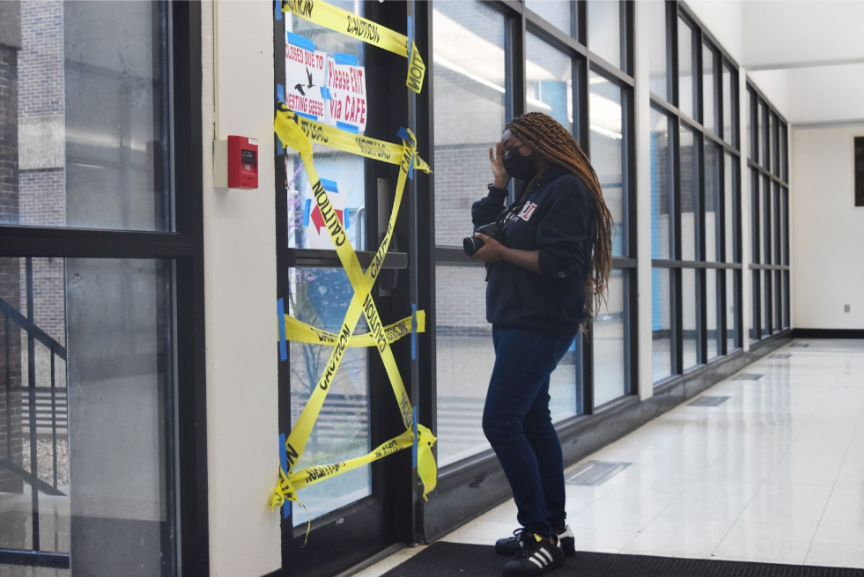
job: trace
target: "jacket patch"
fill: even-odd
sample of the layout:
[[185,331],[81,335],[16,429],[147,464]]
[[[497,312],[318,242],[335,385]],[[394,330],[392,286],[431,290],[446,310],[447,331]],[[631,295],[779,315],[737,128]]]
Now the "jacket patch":
[[517,216],[525,221],[529,221],[534,212],[537,207],[536,203],[528,203]]

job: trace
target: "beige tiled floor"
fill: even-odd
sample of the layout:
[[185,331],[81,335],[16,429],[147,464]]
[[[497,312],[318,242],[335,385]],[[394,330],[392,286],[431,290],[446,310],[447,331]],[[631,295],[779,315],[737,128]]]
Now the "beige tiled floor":
[[[723,381],[705,394],[731,397],[722,406],[710,408],[682,405],[588,458],[629,462],[633,464],[600,487],[568,486],[568,515],[579,550],[702,558],[711,558],[864,568],[864,341],[800,341],[810,347],[788,347],[777,352],[793,354],[789,359],[766,358],[741,371],[765,375],[758,381]],[[512,500],[445,537],[446,541],[487,544],[515,529],[515,509]],[[397,556],[358,574],[363,577],[377,577],[423,548],[402,550]]]

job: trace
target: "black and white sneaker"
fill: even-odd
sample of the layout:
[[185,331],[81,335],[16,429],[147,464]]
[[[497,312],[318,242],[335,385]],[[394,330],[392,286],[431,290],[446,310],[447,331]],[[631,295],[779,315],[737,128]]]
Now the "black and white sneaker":
[[507,538],[503,538],[496,541],[495,548],[497,554],[512,557],[523,547],[522,540],[524,529],[521,527],[513,531],[513,536]]
[[[497,540],[495,546],[496,553],[500,555],[513,556],[522,548],[522,540],[523,528],[519,528],[513,531],[513,536]],[[558,544],[566,557],[572,557],[576,555],[575,544],[575,536],[568,524],[563,531],[557,534]]]
[[572,557],[576,555],[575,544],[575,536],[568,524],[563,532],[557,534],[558,543],[566,557]]
[[506,563],[503,570],[503,577],[534,577],[542,575],[556,568],[563,566],[564,562],[564,552],[550,540],[526,531],[521,531],[521,542],[522,546],[511,560]]

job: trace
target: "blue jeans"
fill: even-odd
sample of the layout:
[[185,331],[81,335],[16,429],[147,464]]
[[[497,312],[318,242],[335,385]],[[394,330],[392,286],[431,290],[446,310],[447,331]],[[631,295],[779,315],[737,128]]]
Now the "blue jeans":
[[529,531],[546,536],[565,528],[565,487],[561,444],[551,419],[549,404],[550,375],[573,342],[573,337],[564,338],[529,330],[493,327],[493,337],[496,359],[487,395],[483,417],[483,430],[498,457],[511,487],[518,510],[518,522]]

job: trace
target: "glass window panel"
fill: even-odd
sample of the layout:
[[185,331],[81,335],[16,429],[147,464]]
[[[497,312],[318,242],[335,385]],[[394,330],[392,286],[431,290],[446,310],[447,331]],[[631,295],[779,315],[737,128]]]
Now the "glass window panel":
[[764,105],[763,107],[757,98],[757,120],[756,129],[757,131],[755,137],[757,147],[754,158],[758,164],[764,165],[765,138],[764,123]]
[[706,130],[719,134],[717,119],[716,101],[717,89],[715,71],[715,51],[706,45],[703,45],[703,124]]
[[672,326],[672,310],[671,303],[672,299],[671,270],[663,268],[652,268],[652,341],[653,373],[654,383],[673,375],[672,358],[673,331]]
[[699,304],[699,299],[696,282],[696,271],[692,269],[681,269],[682,278],[683,348],[683,367],[685,371],[699,364],[698,359],[699,338],[698,331],[699,325],[697,315]]
[[748,89],[748,102],[746,108],[746,124],[747,136],[749,143],[749,159],[755,161],[758,157],[756,151],[758,143],[756,129],[756,114],[755,110],[756,97],[754,92]]
[[650,116],[651,132],[651,218],[652,244],[652,259],[672,259],[673,190],[672,150],[669,127],[670,123],[669,118],[652,107]]
[[573,28],[574,18],[578,17],[577,4],[568,0],[525,0],[526,7],[536,13],[554,26],[570,36],[576,37],[576,29]]
[[625,341],[627,324],[625,302],[626,287],[625,270],[613,270],[609,280],[609,290],[607,298],[607,306],[602,309],[593,323],[594,387],[594,406],[599,406],[626,394],[626,375],[625,366],[627,361]]
[[[550,411],[553,422],[559,422],[582,413],[582,397],[581,393],[583,365],[582,359],[583,351],[582,338],[580,333],[574,340],[569,349],[550,376]],[[486,383],[490,379],[487,375]]]
[[782,286],[782,271],[774,271],[774,284],[773,289],[774,301],[774,305],[772,308],[773,318],[773,332],[776,333],[780,331],[783,325],[782,312],[784,305],[783,299],[784,297]]
[[774,264],[782,264],[782,249],[783,227],[782,229],[783,220],[782,216],[783,212],[783,208],[781,202],[781,195],[780,186],[775,183],[773,188],[774,192],[772,202],[772,213],[773,233],[772,238],[773,246]]
[[645,12],[645,17],[649,20],[650,40],[650,67],[649,74],[650,90],[666,100],[670,100],[668,92],[668,74],[667,28],[666,24],[667,2],[647,2],[639,6],[640,12]]
[[[5,392],[0,397],[0,455],[61,493],[49,496],[45,490],[34,491],[24,479],[7,468],[0,468],[0,548],[68,553],[81,573],[101,577],[138,574],[176,575],[176,503],[173,498],[176,476],[174,454],[175,409],[173,297],[172,261],[163,260],[1,258],[0,267],[0,373]],[[38,510],[39,527],[38,540],[33,537],[33,510]],[[20,320],[33,310],[33,326]],[[29,404],[30,386],[38,402]],[[122,551],[123,555],[106,555],[105,551]]]
[[683,126],[680,131],[681,141],[680,151],[681,173],[681,228],[682,260],[689,261],[696,260],[697,250],[697,232],[696,219],[698,208],[698,162],[696,144],[696,134],[691,130]]
[[783,323],[783,328],[790,328],[790,322],[791,307],[790,300],[790,272],[787,270],[783,272],[783,284],[784,300]]
[[614,66],[622,67],[621,38],[621,2],[614,0],[587,0],[588,22],[588,45],[589,49]]
[[780,141],[780,164],[781,162],[780,175],[781,179],[788,182],[788,140],[787,142],[788,134],[786,124],[781,124]]
[[771,271],[762,271],[762,284],[760,292],[761,306],[761,337],[763,338],[771,334],[771,304],[770,300],[771,290]]
[[722,156],[722,150],[716,145],[706,140],[705,151],[705,251],[707,261],[718,261],[720,255],[718,250],[719,242],[721,237],[720,220],[721,192],[720,185],[720,163]]
[[724,180],[725,242],[725,262],[737,262],[735,251],[736,223],[738,222],[739,216],[736,209],[737,173],[738,158],[726,153],[724,167]]
[[461,241],[472,229],[470,212],[471,204],[486,193],[486,185],[492,181],[487,149],[500,139],[506,119],[506,96],[505,18],[502,14],[478,1],[468,2],[439,1],[433,4],[434,68],[435,95],[433,116],[435,140],[435,244],[461,247]]
[[759,203],[759,184],[760,180],[755,169],[750,169],[751,189],[751,221],[750,225],[751,231],[751,259],[754,264],[758,264],[760,252],[759,247],[759,235],[758,237],[759,223],[758,211]]
[[[336,183],[336,191],[328,191],[328,197],[344,225],[350,242],[356,250],[366,250],[366,225],[368,221],[366,207],[365,174],[365,163],[362,157],[340,151],[321,145],[313,145],[316,169],[320,177]],[[301,160],[296,152],[289,148],[285,157],[288,180],[287,184],[288,244],[289,248],[302,248],[332,250],[333,246],[316,203]],[[365,44],[356,38],[352,38],[310,22],[295,15],[286,15],[286,30],[310,39],[314,42],[316,49],[329,54],[340,53],[354,55],[362,66],[365,62]],[[344,0],[335,2],[338,7],[362,16],[363,4]]]
[[739,330],[736,300],[738,281],[740,277],[740,272],[732,269],[725,270],[726,288],[726,305],[725,309],[726,313],[727,343],[727,351],[731,351],[737,348],[737,343],[739,339]]
[[718,285],[718,273],[716,269],[706,269],[706,303],[707,325],[707,358],[710,360],[720,355],[721,328],[718,306]]
[[761,312],[760,313],[761,299],[761,275],[759,270],[751,270],[752,282],[752,293],[750,297],[752,301],[752,321],[750,331],[750,336],[751,342],[759,340],[760,336]]
[[[369,348],[348,348],[328,394],[327,403],[316,421],[305,450],[294,470],[300,470],[309,466],[336,463],[367,454],[371,449],[369,431]],[[289,314],[303,322],[330,332],[338,332],[354,292],[343,268],[291,268],[289,272]],[[370,466],[364,466],[334,478],[333,482],[316,484],[301,490],[298,495],[314,519],[371,494]],[[290,341],[291,421],[295,424],[325,368],[333,347]],[[299,507],[294,507],[294,526],[307,523],[306,513]],[[355,334],[369,332],[362,316],[355,330]]]
[[[21,49],[13,65],[13,83],[5,91],[13,101],[6,123],[18,129],[10,134],[17,167],[3,179],[14,187],[3,186],[0,224],[162,231],[173,230],[173,200],[170,163],[170,137],[167,126],[170,97],[169,68],[163,64],[169,53],[164,31],[167,25],[167,11],[164,2],[21,2]],[[130,28],[126,22],[138,23]]]
[[771,200],[773,196],[771,193],[771,181],[767,176],[763,178],[762,193],[760,196],[761,204],[761,228],[760,235],[762,252],[762,262],[770,265],[773,261],[772,242],[773,234],[772,219],[773,209],[771,205]]
[[591,71],[589,80],[590,88],[589,106],[590,112],[590,139],[591,161],[600,182],[605,201],[612,215],[614,223],[613,241],[613,256],[625,256],[629,253],[628,248],[627,227],[624,221],[626,190],[624,166],[624,151],[622,93],[621,88],[604,77]]
[[490,448],[482,429],[482,417],[485,398],[495,361],[491,329],[486,319],[486,286],[483,280],[486,271],[480,267],[436,266],[436,343],[438,435],[438,466],[444,466]]
[[[68,405],[67,365],[64,359],[67,350],[65,292],[65,263],[63,259],[48,259],[0,258],[0,458],[28,473],[36,471],[39,479],[59,489],[65,496],[52,498],[37,490],[35,495],[39,509],[39,548],[46,551],[70,553],[69,451],[67,409]],[[10,469],[0,466],[0,549],[35,550],[32,522],[33,487]],[[32,384],[36,387],[39,403],[33,406],[34,414],[42,401],[50,406],[53,383],[55,404],[59,403],[61,413],[38,415],[35,441],[31,436],[29,390],[31,377],[29,366],[31,332],[27,330],[27,323],[16,320],[28,315],[28,259],[31,264],[32,309],[34,324],[49,337],[43,341],[36,339],[36,331],[32,332],[34,368]],[[0,565],[0,574],[5,569],[14,572],[10,566]],[[34,464],[31,449],[37,453]],[[56,346],[48,348],[45,341]]]
[[773,172],[776,168],[774,164],[776,143],[775,132],[775,117],[773,113],[768,115],[768,123],[767,148],[766,146],[767,157],[765,162],[765,166],[768,170]]
[[[97,568],[95,575],[160,574],[160,569],[172,575],[175,506],[170,497],[175,479],[172,455],[174,410],[173,359],[172,262],[161,260],[68,259],[66,268],[67,290],[66,297],[69,356],[70,499],[74,518],[71,539],[71,555],[76,566]],[[125,551],[123,556],[105,556],[105,550]],[[126,520],[118,531],[117,519]]]
[[790,246],[789,215],[789,191],[785,187],[781,189],[781,193],[783,201],[783,212],[782,216],[783,230],[782,242],[783,248],[783,259],[782,263],[786,265],[790,265]]
[[679,102],[678,106],[681,112],[695,119],[694,104],[694,84],[693,45],[693,30],[683,19],[679,17],[678,26],[678,53],[679,75]]
[[770,149],[768,125],[769,123],[769,110],[766,104],[763,103],[760,107],[760,123],[759,127],[760,131],[760,140],[761,164],[763,168],[770,170]]
[[733,98],[737,101],[737,94],[733,94],[733,72],[728,66],[724,64],[722,78],[723,100],[723,136],[726,141],[731,144],[735,143],[733,138],[735,118],[733,118]]
[[[526,94],[529,112],[542,112],[552,117],[572,133],[573,113],[572,106],[573,98],[572,94],[573,80],[571,59],[559,50],[531,34],[526,36],[527,54],[526,73],[527,77]],[[486,160],[488,166],[488,154]]]

